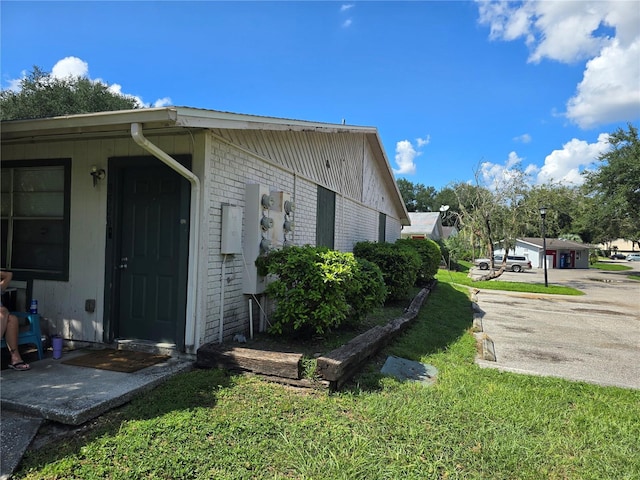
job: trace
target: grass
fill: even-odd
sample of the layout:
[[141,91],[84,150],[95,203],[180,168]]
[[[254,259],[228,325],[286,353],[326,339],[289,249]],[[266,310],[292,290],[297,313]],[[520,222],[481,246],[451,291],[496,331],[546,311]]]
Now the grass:
[[585,293],[571,287],[550,284],[548,287],[541,283],[511,282],[497,279],[485,281],[475,281],[468,277],[467,273],[463,267],[463,271],[458,272],[441,269],[439,270],[436,278],[440,281],[452,283],[480,289],[493,290],[514,291],[532,293],[541,293],[567,295],[582,295]]
[[[636,445],[640,434],[640,395],[638,391],[500,372],[475,366],[476,341],[468,331],[472,318],[467,289],[441,281],[422,308],[415,324],[376,358],[341,393],[296,390],[248,376],[231,376],[220,370],[197,370],[178,376],[127,405],[101,417],[93,429],[27,454],[15,478],[39,479],[307,479],[567,479],[640,478],[640,451]],[[380,376],[379,367],[389,353],[435,365],[439,372],[436,384],[430,387]]]
[[590,265],[590,269],[596,269],[606,271],[621,271],[632,270],[632,267],[623,264],[599,261]]

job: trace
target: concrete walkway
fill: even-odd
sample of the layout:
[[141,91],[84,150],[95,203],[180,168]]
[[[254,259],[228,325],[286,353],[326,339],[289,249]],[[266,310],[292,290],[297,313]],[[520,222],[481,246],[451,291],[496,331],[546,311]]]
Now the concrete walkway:
[[[0,420],[2,424],[0,478],[9,478],[40,428],[48,420],[75,427],[129,401],[135,396],[151,389],[178,373],[192,369],[192,359],[171,358],[166,361],[132,373],[125,373],[67,365],[51,358],[30,362],[31,370],[27,372],[3,370],[0,379]],[[64,359],[83,354],[85,349],[64,354]]]
[[[479,366],[513,372],[556,377],[608,386],[640,389],[640,282],[626,278],[630,271],[610,272],[594,270],[554,270],[548,271],[549,283],[570,286],[584,291],[585,295],[579,297],[559,295],[531,294],[486,290],[481,290],[476,296],[483,329],[477,336],[487,335],[493,345],[496,361],[477,360]],[[517,274],[507,272],[500,280],[544,283],[543,270]],[[624,262],[636,271],[640,270],[640,263]]]

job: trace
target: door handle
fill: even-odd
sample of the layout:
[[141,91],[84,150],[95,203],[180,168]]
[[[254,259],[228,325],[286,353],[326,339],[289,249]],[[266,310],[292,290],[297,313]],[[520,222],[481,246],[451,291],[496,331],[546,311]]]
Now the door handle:
[[128,257],[123,257],[122,256],[120,265],[117,267],[115,268],[122,270],[127,269],[128,267]]

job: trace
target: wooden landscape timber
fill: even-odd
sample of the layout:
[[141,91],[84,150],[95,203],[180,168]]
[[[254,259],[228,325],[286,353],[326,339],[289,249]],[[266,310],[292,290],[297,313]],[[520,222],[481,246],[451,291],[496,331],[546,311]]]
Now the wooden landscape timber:
[[378,352],[410,324],[415,318],[428,294],[435,285],[435,279],[431,284],[420,291],[402,316],[390,321],[386,326],[376,326],[353,339],[344,345],[322,356],[317,359],[316,374],[328,382],[332,390],[338,389],[359,370],[363,363]]
[[219,368],[233,370],[244,370],[265,375],[293,379],[301,379],[302,354],[296,353],[289,353],[261,350],[222,344],[209,343],[199,348],[197,354],[197,366],[201,368]]
[[302,354],[257,349],[226,344],[208,343],[198,349],[196,366],[200,368],[216,368],[253,373],[272,381],[301,387],[326,388],[337,390],[358,371],[367,360],[377,353],[410,324],[416,317],[429,293],[437,284],[434,279],[427,287],[423,288],[413,300],[402,316],[395,319],[383,326],[376,326],[359,335],[344,345],[318,358],[314,380],[302,378]]

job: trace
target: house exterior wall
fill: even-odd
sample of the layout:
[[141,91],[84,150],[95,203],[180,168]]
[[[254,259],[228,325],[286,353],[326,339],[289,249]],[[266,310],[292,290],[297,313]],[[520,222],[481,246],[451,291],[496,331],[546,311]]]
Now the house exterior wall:
[[[335,249],[351,251],[356,241],[377,240],[379,212],[386,214],[386,241],[395,241],[400,235],[400,213],[395,210],[393,199],[396,194],[384,180],[386,165],[378,163],[364,134],[237,130],[200,130],[181,134],[147,135],[147,139],[170,155],[192,154],[192,171],[201,179],[200,220],[200,235],[197,241],[197,304],[193,313],[197,323],[195,345],[187,349],[193,353],[200,344],[219,340],[222,319],[224,339],[230,339],[234,333],[248,331],[249,299],[253,301],[254,322],[257,329],[260,314],[255,300],[243,293],[242,281],[246,263],[254,261],[241,255],[221,255],[222,205],[244,206],[246,183],[258,183],[275,190],[290,192],[295,203],[293,243],[297,245],[315,244],[316,232],[317,186],[321,185],[336,192]],[[106,245],[107,180],[100,181],[95,188],[89,173],[92,166],[108,170],[109,157],[150,156],[129,137],[111,138],[2,145],[2,160],[26,160],[71,157],[70,244],[69,281],[65,282],[34,280],[33,297],[37,299],[47,334],[59,333],[68,340],[102,343],[104,332],[105,251]],[[96,310],[90,314],[84,308],[86,299],[96,299]]]
[[[256,303],[265,301],[259,294],[256,299],[242,293],[245,264],[256,260],[243,258],[241,254],[223,256],[220,252],[221,218],[222,205],[229,204],[245,208],[245,185],[254,183],[266,186],[272,191],[290,192],[295,203],[293,241],[295,245],[316,244],[317,186],[336,189],[335,235],[335,249],[350,252],[356,242],[364,240],[377,240],[379,211],[351,195],[375,199],[378,207],[386,209],[386,236],[389,242],[399,238],[400,224],[397,213],[392,210],[391,195],[382,182],[376,182],[374,173],[365,176],[362,172],[375,167],[361,168],[364,161],[370,161],[356,145],[362,145],[362,139],[356,137],[351,145],[346,135],[338,135],[343,151],[331,143],[332,135],[312,134],[310,145],[305,146],[305,137],[295,132],[227,131],[213,130],[209,136],[203,183],[208,220],[207,238],[203,240],[207,251],[205,290],[204,327],[201,333],[200,344],[219,340],[221,322],[223,330],[222,338],[229,340],[236,332],[247,333],[250,299],[253,305],[254,327],[257,331],[259,311]],[[327,167],[323,152],[324,148],[335,158],[349,159],[348,155],[358,155],[359,158],[349,160],[354,175],[360,175],[360,179],[351,177],[349,182],[339,181]],[[291,170],[304,165],[304,173]],[[262,303],[262,308],[268,312],[269,306]],[[294,154],[308,157],[293,158]],[[223,261],[225,274],[222,279]],[[278,152],[284,153],[282,158],[278,156]]]
[[[92,166],[107,169],[109,157],[146,156],[149,155],[130,138],[118,138],[2,145],[2,160],[22,160],[71,158],[70,238],[69,281],[33,280],[33,298],[38,300],[39,311],[43,319],[43,330],[50,334],[59,333],[66,339],[101,343],[103,339],[105,261],[107,201],[107,184],[106,179],[93,186],[90,170]],[[170,154],[192,153],[194,148],[192,139],[189,135],[177,136],[149,137],[148,138]],[[85,311],[85,299],[96,299],[96,310],[91,313]],[[198,169],[194,155],[194,168]]]

